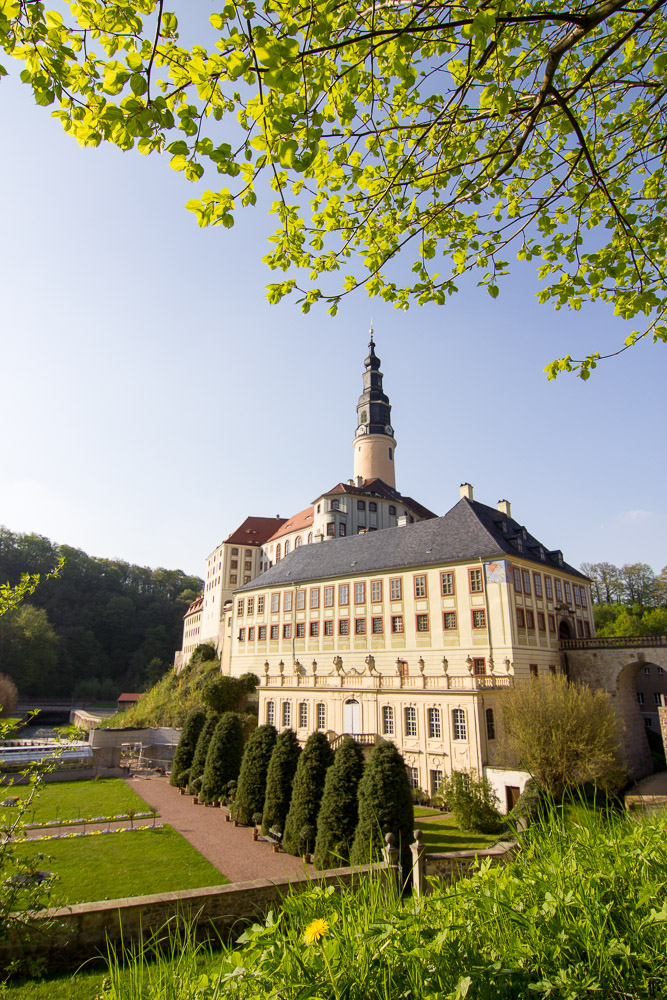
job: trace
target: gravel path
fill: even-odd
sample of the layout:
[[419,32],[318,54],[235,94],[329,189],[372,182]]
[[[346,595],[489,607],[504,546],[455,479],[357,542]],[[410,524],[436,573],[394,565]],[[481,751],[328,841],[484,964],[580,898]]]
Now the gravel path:
[[180,795],[177,789],[169,785],[167,777],[162,776],[127,778],[126,783],[135,790],[147,804],[159,811],[159,822],[169,824],[232,882],[263,878],[303,876],[306,870],[316,877],[316,871],[312,865],[307,865],[301,860],[283,852],[276,854],[268,842],[253,842],[251,828],[237,827],[225,820],[226,811],[222,808],[208,808],[201,805],[194,806],[192,796]]

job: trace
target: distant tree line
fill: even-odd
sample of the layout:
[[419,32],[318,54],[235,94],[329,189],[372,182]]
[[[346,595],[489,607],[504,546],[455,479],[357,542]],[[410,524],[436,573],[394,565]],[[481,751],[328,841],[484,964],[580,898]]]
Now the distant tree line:
[[[180,571],[142,567],[119,560],[92,557],[78,549],[56,544],[37,534],[16,534],[0,526],[0,582],[16,585],[23,573],[40,574],[43,580],[28,600],[0,620],[0,670],[14,680],[22,697],[64,697],[75,695],[83,697],[113,699],[123,690],[146,690],[172,665],[174,652],[181,645],[183,616],[190,602],[203,590],[203,580]],[[58,578],[45,579],[62,555],[66,560]]]
[[667,635],[667,567],[663,568],[660,574],[656,574],[648,564],[642,563],[626,564],[620,567],[608,562],[582,563],[581,569],[591,580],[591,592],[594,608],[597,636],[604,637],[640,635]]

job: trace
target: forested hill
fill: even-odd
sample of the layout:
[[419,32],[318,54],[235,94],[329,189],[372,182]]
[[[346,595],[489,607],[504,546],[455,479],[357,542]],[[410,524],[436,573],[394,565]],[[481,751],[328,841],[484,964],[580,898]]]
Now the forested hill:
[[[0,618],[0,671],[13,677],[21,696],[71,696],[113,699],[122,691],[139,691],[151,686],[173,663],[174,651],[181,648],[183,617],[188,605],[203,589],[203,581],[179,570],[151,569],[116,560],[88,556],[85,552],[34,534],[20,535],[0,526],[0,582],[17,583],[24,572],[42,574],[42,580],[33,595],[10,614]],[[43,579],[56,565],[59,555],[66,560],[58,578]]]

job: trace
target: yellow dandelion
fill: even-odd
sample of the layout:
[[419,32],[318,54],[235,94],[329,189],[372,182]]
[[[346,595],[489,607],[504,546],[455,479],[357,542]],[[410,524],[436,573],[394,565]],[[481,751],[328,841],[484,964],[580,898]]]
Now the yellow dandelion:
[[306,944],[311,944],[317,942],[320,938],[324,936],[329,929],[329,925],[327,921],[319,918],[312,921],[307,927],[304,934]]

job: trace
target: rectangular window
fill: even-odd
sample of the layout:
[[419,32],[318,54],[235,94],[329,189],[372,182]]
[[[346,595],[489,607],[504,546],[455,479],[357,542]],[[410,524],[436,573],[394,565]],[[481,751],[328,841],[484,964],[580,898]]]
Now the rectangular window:
[[264,596],[259,596],[257,599],[257,614],[264,614],[264,604],[265,600]]
[[517,619],[517,626],[521,629],[525,628],[525,618],[523,609],[517,607],[516,611]]
[[305,623],[300,622],[296,624],[296,638],[305,638]]
[[349,635],[349,619],[340,619],[338,624],[339,624],[338,634],[342,636],[346,636]]
[[486,614],[485,609],[472,609],[472,625],[473,629],[481,629],[486,628]]
[[244,567],[246,571],[251,571],[252,567],[252,565],[251,561],[247,561],[244,563]]
[[409,784],[412,789],[417,789],[419,786],[419,772],[417,767],[411,766],[407,766],[406,770],[407,769]]
[[555,589],[556,597],[557,602],[561,602],[563,597],[561,580],[558,578],[554,578]]
[[542,612],[537,612],[537,616],[538,630],[542,632],[546,631],[546,626],[545,617]]
[[349,585],[339,585],[339,591],[338,600],[339,606],[345,606],[349,605]]
[[259,641],[265,641],[267,633],[266,626],[258,626],[258,637]]
[[400,601],[402,598],[402,582],[401,578],[390,579],[390,597],[391,601]]
[[324,607],[332,607],[334,603],[334,586],[329,586],[324,588]]
[[479,593],[483,592],[483,588],[482,569],[469,569],[469,588],[471,593]]
[[324,636],[333,636],[333,620],[325,620],[323,624],[324,626],[324,630],[323,632]]
[[395,516],[396,514],[396,509],[394,505],[389,505],[388,510],[388,514],[391,515]]
[[249,642],[254,641],[255,637],[255,627],[249,627],[248,632],[248,640]]
[[526,612],[526,625],[528,629],[534,629],[535,626],[533,610],[527,609]]
[[283,611],[287,613],[292,612],[293,602],[293,593],[290,591],[284,593],[283,598]]
[[278,640],[279,636],[279,625],[271,625],[270,630],[270,640]]
[[644,694],[641,692],[637,692],[637,701],[639,705],[643,705],[644,703]]
[[574,597],[575,605],[580,607],[581,605],[579,589],[579,585],[573,585]]
[[443,596],[450,596],[454,594],[454,572],[443,572],[441,575],[441,592]]
[[519,568],[514,568],[514,586],[515,592],[520,593],[522,592],[521,579],[521,572]]
[[306,594],[305,590],[298,590],[296,596],[296,610],[304,610],[305,608]]
[[584,622],[584,627],[585,637],[587,638],[591,637],[590,623],[587,621]]
[[488,708],[485,713],[486,719],[487,740],[495,740],[496,736],[494,712],[493,708]]
[[372,501],[369,501],[368,508],[370,513],[371,512],[377,512],[377,503]]
[[382,706],[382,734],[386,736],[392,736],[395,734],[394,723],[394,710],[392,706]]
[[283,639],[290,639],[292,635],[292,628],[291,623],[287,623],[283,625]]
[[339,537],[344,537],[346,534],[346,525],[344,522],[340,522],[339,525]]
[[443,617],[443,626],[444,630],[455,630],[457,627],[456,612],[444,612]]
[[536,678],[538,677],[538,665],[536,664],[530,664],[529,667],[530,676]]
[[268,701],[266,704],[266,723],[273,726],[275,723],[275,703],[272,701]]
[[366,508],[366,504],[364,500],[358,500],[357,503],[357,509],[360,510],[365,510]]
[[527,595],[531,595],[530,571],[524,569],[522,572],[524,593]]
[[555,665],[549,664],[548,668],[550,675],[555,675],[556,673],[556,669]]
[[240,598],[237,602],[237,616],[241,617],[244,613],[244,600]]
[[467,730],[466,725],[465,710],[461,709],[452,709],[452,722],[453,740],[467,740]]
[[543,594],[542,585],[541,575],[538,573],[533,573],[534,588],[536,597],[542,598]]
[[391,618],[392,632],[393,634],[403,633],[403,615],[396,615]]
[[299,728],[307,728],[308,724],[308,706],[306,702],[300,702],[299,705]]
[[380,615],[379,617],[372,617],[372,634],[378,635],[383,633],[383,619]]
[[282,725],[285,727],[289,727],[291,723],[291,702],[284,702],[282,708]]
[[479,658],[473,658],[473,674],[476,676],[482,676],[486,674],[485,658],[481,657]]
[[371,581],[371,601],[374,603],[378,603],[382,602],[382,581]]
[[581,586],[580,591],[581,601],[582,607],[587,608],[587,601],[586,588],[583,586]]
[[416,631],[422,633],[429,632],[429,618],[428,614],[418,614],[416,617]]
[[355,635],[366,635],[366,622],[365,618],[355,618]]
[[548,617],[549,633],[555,633],[556,629],[555,622],[555,616],[549,613]]
[[434,794],[441,790],[443,783],[443,770],[433,769],[430,772],[431,793]]
[[238,569],[238,560],[231,560],[231,569]]
[[249,616],[254,614],[254,599],[252,598],[248,598],[247,601],[247,613]]
[[354,590],[355,604],[361,604],[365,603],[365,583],[356,583],[354,586]]
[[318,703],[316,707],[317,719],[317,730],[326,730],[326,707],[324,703]]
[[245,628],[240,628],[239,631],[238,636],[239,642],[241,642],[245,641],[245,636],[246,632]]
[[230,583],[232,584],[236,584],[237,582],[237,575],[235,574],[231,574],[230,577]]
[[576,619],[577,636],[584,638],[583,622],[581,619]]
[[545,576],[545,588],[546,596],[548,600],[553,600],[553,589],[552,580],[550,576]]
[[233,547],[231,551],[232,556],[237,556],[238,554],[238,548],[234,547]]
[[416,708],[409,706],[404,709],[405,717],[405,735],[408,737],[417,737],[417,715]]
[[280,593],[275,593],[271,595],[271,613],[278,613],[280,609]]
[[311,621],[309,624],[309,631],[310,637],[319,637],[319,621]]
[[428,735],[430,739],[441,739],[441,723],[440,708],[429,708],[427,713],[428,721]]
[[414,594],[415,598],[424,598],[427,596],[426,577],[425,575],[419,575],[414,577]]
[[310,606],[311,610],[319,609],[320,593],[319,588],[314,588],[310,590]]
[[663,702],[662,695],[659,691],[654,693],[654,698],[655,704],[659,707],[663,705]]
[[334,537],[336,532],[335,529],[336,527],[335,522],[332,521],[327,523],[326,529],[326,533],[328,537]]

